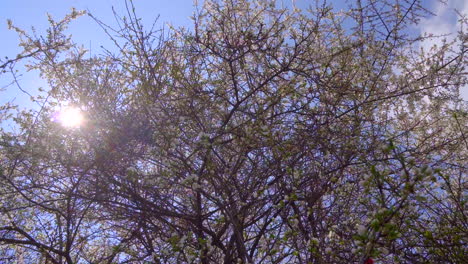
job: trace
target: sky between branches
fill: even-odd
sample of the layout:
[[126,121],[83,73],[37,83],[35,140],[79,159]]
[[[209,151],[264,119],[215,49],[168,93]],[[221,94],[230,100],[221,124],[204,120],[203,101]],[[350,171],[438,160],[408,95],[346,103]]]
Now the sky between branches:
[[[0,35],[2,39],[0,43],[0,56],[13,58],[22,50],[18,46],[19,41],[16,32],[8,30],[6,19],[11,19],[16,25],[24,29],[35,28],[38,34],[43,34],[48,25],[46,13],[51,14],[55,19],[59,19],[69,12],[72,7],[78,10],[87,10],[107,24],[112,25],[116,23],[113,15],[112,6],[118,14],[124,14],[125,10],[124,0],[44,0],[40,1],[30,0],[0,0]],[[193,13],[194,7],[192,0],[135,0],[134,2],[138,13],[144,23],[150,25],[159,14],[158,27],[172,25],[176,27],[181,26],[191,28],[192,24],[190,17]],[[438,16],[422,20],[415,32],[427,32],[436,35],[448,34],[447,39],[452,40],[457,29],[459,29],[459,24],[455,9],[464,14],[468,14],[468,2],[464,0],[446,0],[445,4],[435,0],[425,1],[428,8]],[[112,43],[91,17],[85,16],[72,23],[69,29],[74,41],[81,44],[90,49],[92,53],[99,54],[102,50],[99,46],[112,47]],[[29,100],[29,96],[20,90],[15,84],[11,84],[13,80],[10,75],[0,75],[0,104],[7,102],[12,102],[23,107],[35,107]],[[35,96],[39,87],[47,88],[47,82],[39,78],[36,72],[20,72],[21,76],[19,79],[22,89]],[[429,49],[432,45],[441,43],[442,39],[433,39],[422,44],[422,48]],[[330,1],[336,9],[346,8],[344,0]],[[468,101],[468,87],[463,87],[460,92],[463,99]],[[308,0],[293,1],[298,7],[303,8],[307,6]],[[284,0],[284,4],[291,5],[291,0]]]

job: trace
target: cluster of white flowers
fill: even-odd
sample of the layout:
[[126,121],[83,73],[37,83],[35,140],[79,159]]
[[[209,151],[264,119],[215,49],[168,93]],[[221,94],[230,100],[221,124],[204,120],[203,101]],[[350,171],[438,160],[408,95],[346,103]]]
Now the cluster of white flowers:
[[192,183],[192,186],[193,190],[197,190],[201,189],[201,185],[196,182]]
[[160,181],[159,180],[156,176],[152,175],[150,175],[146,177],[145,181],[147,185],[158,185]]
[[357,228],[358,233],[359,235],[363,235],[366,234],[367,230],[367,227],[366,227],[362,225],[358,225]]
[[299,223],[299,220],[295,217],[291,217],[290,219],[290,223],[293,227],[297,227]]
[[192,174],[190,175],[184,179],[182,183],[185,184],[189,184],[195,182],[199,181],[198,180],[198,176],[196,174]]

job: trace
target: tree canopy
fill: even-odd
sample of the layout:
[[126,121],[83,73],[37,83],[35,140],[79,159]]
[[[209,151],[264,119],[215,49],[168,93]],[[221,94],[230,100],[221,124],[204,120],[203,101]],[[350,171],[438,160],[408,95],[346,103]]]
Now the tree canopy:
[[[283,6],[276,1],[208,0],[197,6],[192,28],[145,28],[131,2],[127,2],[127,14],[114,14],[119,25],[112,27],[93,17],[115,45],[92,55],[66,34],[67,25],[84,12],[74,10],[61,21],[50,20],[50,27],[43,36],[27,32],[10,23],[10,27],[18,32],[23,50],[16,59],[0,61],[3,74],[14,73],[16,61],[26,60],[28,70],[38,70],[50,87],[45,96],[32,98],[41,108],[17,111],[10,105],[0,107],[0,121],[15,122],[16,130],[0,130],[0,263],[372,263],[463,263],[468,257],[467,181],[468,169],[468,107],[459,97],[459,89],[467,85],[466,72],[467,35],[464,16],[457,38],[427,50],[420,49],[420,43],[435,36],[415,34],[412,29],[422,17],[432,15],[419,0],[403,1],[371,0],[349,1],[349,9],[337,10],[325,1],[315,1],[307,10]],[[83,114],[83,124],[65,127],[55,118],[58,106],[72,106]]]

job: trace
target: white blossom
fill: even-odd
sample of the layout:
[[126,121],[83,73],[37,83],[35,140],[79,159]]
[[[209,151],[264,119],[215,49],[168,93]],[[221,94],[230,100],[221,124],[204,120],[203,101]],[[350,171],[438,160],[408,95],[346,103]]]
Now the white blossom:
[[358,234],[360,235],[364,235],[367,231],[367,227],[366,227],[362,225],[358,225],[357,228]]

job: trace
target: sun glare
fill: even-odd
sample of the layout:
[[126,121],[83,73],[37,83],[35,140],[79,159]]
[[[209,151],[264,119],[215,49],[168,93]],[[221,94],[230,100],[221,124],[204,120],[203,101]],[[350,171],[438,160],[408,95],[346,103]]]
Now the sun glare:
[[84,118],[82,113],[79,108],[73,107],[66,107],[58,112],[58,116],[57,119],[63,126],[68,127],[79,127],[83,122]]

